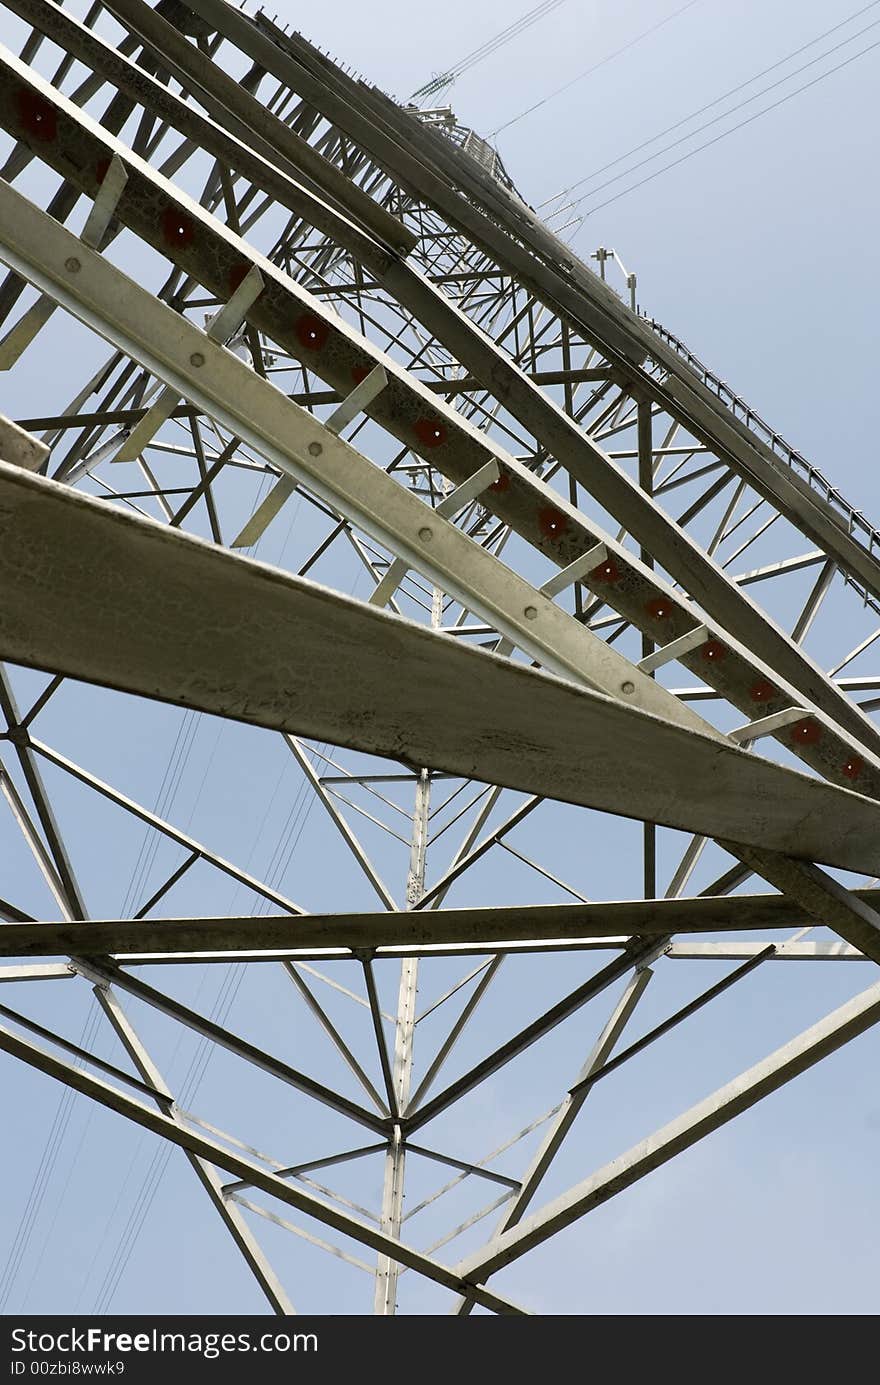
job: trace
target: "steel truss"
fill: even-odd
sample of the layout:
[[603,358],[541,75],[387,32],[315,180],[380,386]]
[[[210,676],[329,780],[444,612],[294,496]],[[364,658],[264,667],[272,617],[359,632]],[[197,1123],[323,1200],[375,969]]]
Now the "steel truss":
[[[876,530],[669,332],[633,312],[533,215],[497,158],[447,113],[404,109],[277,25],[216,0],[111,0],[79,17],[49,0],[10,0],[25,35],[20,56],[1,50],[0,123],[7,137],[0,195],[0,364],[41,407],[0,427],[2,793],[9,811],[0,829],[38,870],[11,874],[0,905],[0,977],[35,1002],[37,1015],[0,1005],[3,1050],[182,1150],[272,1311],[292,1314],[296,1288],[270,1262],[256,1228],[266,1220],[337,1265],[348,1312],[368,1307],[349,1270],[370,1275],[377,1314],[412,1304],[520,1314],[519,1296],[488,1287],[492,1276],[878,1022],[877,983],[586,1178],[580,1112],[596,1086],[686,1022],[708,1024],[714,1003],[771,960],[880,961],[880,890],[850,887],[829,871],[879,872],[880,677],[870,670],[880,602]],[[169,790],[151,806],[113,781],[111,739],[124,766],[134,729],[146,718],[178,775],[185,736],[214,716],[237,724],[233,774],[248,764],[263,818],[249,858],[236,808],[221,853],[216,818],[198,829]],[[190,1110],[152,1056],[164,1024],[207,1045],[228,1065],[211,1120]],[[313,835],[319,868],[296,856],[296,901],[286,893],[283,854],[255,867],[287,773],[323,816]],[[104,853],[125,853],[145,833],[124,908],[96,919],[99,880],[71,812],[99,821]],[[268,1121],[272,1156],[230,1133],[242,1065],[299,1124]],[[255,996],[243,1033],[198,1004],[192,979],[231,961]],[[109,1023],[95,1046],[71,1040],[33,984],[63,978]],[[86,359],[109,343],[90,379],[45,376],[61,306]],[[285,994],[314,1031],[290,1062],[260,1035],[259,1010],[287,1014]],[[556,1103],[515,1131],[522,1070]],[[690,963],[691,998],[661,1001],[672,960]],[[508,1103],[512,1133],[496,1149],[483,1103]],[[585,1006],[609,1006],[583,1059]],[[585,860],[583,844],[605,843],[612,864]],[[540,1205],[569,1165],[575,1185]],[[729,964],[704,986],[702,962]],[[630,1039],[636,1009],[653,1017]],[[742,891],[758,877],[778,892]]]

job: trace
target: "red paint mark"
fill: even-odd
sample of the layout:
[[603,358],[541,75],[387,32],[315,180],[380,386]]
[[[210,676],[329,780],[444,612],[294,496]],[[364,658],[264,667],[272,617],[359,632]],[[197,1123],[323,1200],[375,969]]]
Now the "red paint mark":
[[110,167],[111,161],[110,156],[99,159],[95,167],[96,177],[98,184],[103,184]]
[[649,600],[645,605],[645,610],[652,619],[661,620],[667,619],[673,613],[673,604],[668,598],[660,597]]
[[173,247],[189,246],[195,238],[195,225],[189,216],[174,207],[169,207],[163,214],[161,223],[162,235],[166,243]]
[[565,533],[569,526],[569,521],[566,515],[554,507],[548,506],[539,510],[537,518],[540,531],[546,538],[558,539]]
[[761,679],[754,683],[750,690],[750,697],[752,701],[759,703],[766,703],[773,699],[777,692],[776,688],[769,681]]
[[350,373],[352,379],[356,385],[361,383],[371,373],[371,366],[357,365],[352,368]]
[[57,115],[53,106],[41,96],[28,88],[21,87],[16,93],[16,102],[20,124],[29,134],[44,142],[50,142],[57,137]]
[[298,318],[295,325],[296,336],[303,347],[309,350],[318,351],[322,350],[325,346],[329,337],[329,326],[321,319],[312,313],[306,313]]
[[822,727],[817,721],[808,718],[795,724],[791,730],[791,742],[799,745],[810,745],[818,743],[822,736]]
[[864,767],[864,762],[858,755],[851,755],[842,766],[842,774],[846,777],[853,780],[859,777]]
[[609,558],[594,569],[589,572],[589,577],[599,582],[612,583],[617,581],[621,575],[618,567],[614,560]]
[[511,481],[510,473],[503,469],[500,469],[498,478],[490,485],[489,489],[494,492],[498,493],[507,491],[510,487]]
[[700,648],[700,653],[702,657],[709,662],[717,662],[725,658],[728,652],[727,647],[719,641],[715,640],[710,640]]
[[434,448],[440,446],[446,441],[447,433],[445,425],[438,418],[420,417],[413,426],[415,434],[425,448]]

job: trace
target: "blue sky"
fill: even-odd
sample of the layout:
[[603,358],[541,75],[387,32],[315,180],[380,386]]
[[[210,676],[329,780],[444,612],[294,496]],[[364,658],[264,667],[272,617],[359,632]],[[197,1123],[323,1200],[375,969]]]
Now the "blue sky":
[[[614,247],[638,277],[640,306],[677,334],[873,518],[880,518],[871,368],[876,346],[876,102],[879,48],[706,151],[587,217],[572,242],[583,257],[600,245]],[[500,1277],[498,1285],[540,1311],[618,1313],[868,1313],[876,1310],[879,1102],[870,1078],[880,1047],[870,1034]],[[112,1296],[109,1287],[126,1251],[128,1206],[151,1178],[154,1141],[74,1097],[51,1171],[36,1169],[60,1101],[54,1085],[3,1058],[0,1073],[12,1121],[0,1157],[5,1193],[0,1232],[0,1269],[33,1180],[41,1205],[5,1311],[262,1312],[265,1307],[180,1155],[173,1151]],[[535,206],[851,15],[857,4],[699,0],[683,14],[498,136],[498,148],[523,196]],[[558,1192],[872,981],[870,966],[770,966],[597,1092],[547,1191]],[[309,908],[373,907],[356,871],[314,813],[284,838],[276,829],[300,803],[300,781],[268,735],[202,719],[183,728],[194,742],[172,806],[180,824],[252,870],[271,870],[277,841],[281,886]],[[450,0],[442,7],[377,0],[368,7],[346,2],[308,11],[281,4],[277,14],[331,53],[402,99],[511,21],[511,6]],[[672,12],[675,0],[571,1],[463,77],[447,97],[461,121],[486,134]],[[183,719],[169,708],[120,706],[109,694],[67,689],[43,716],[40,735],[152,805]],[[590,1010],[529,1054],[518,1073],[463,1110],[449,1136],[465,1151],[476,1112],[486,1153],[557,1099],[608,1010]],[[229,1024],[294,1061],[313,1057],[314,1030],[274,968],[242,980],[225,970],[162,977],[174,993],[229,1017]],[[267,1080],[220,1054],[208,1066],[194,1107],[247,1138],[305,1159],[339,1134],[335,1118],[319,1116],[305,1129],[298,1108],[279,1107]],[[120,909],[142,839],[57,775],[47,772],[95,917]],[[636,829],[583,813],[577,835],[551,807],[533,831],[545,861],[593,898],[614,892]],[[365,1311],[365,1278],[262,1222],[258,1230],[302,1311]],[[571,961],[519,959],[509,965],[479,1037],[488,1046],[568,989]],[[712,965],[670,964],[643,1002],[637,1034],[722,974]],[[77,1039],[88,1014],[86,986],[46,983],[51,997],[2,996]],[[196,1062],[196,1046],[134,1005],[132,1010],[177,1086]],[[509,857],[478,872],[466,902],[504,902],[532,885]],[[251,907],[205,873],[182,885],[173,902],[180,913]],[[292,568],[312,537],[309,516],[297,508],[266,544],[267,559]],[[7,830],[1,837],[12,898],[40,900],[40,887],[24,851]],[[446,1297],[407,1274],[400,1299],[406,1311],[444,1310]],[[322,989],[321,1001],[350,1037],[367,1042],[360,1009]],[[37,371],[0,408],[17,416],[44,408]],[[365,829],[387,879],[403,879],[404,850]],[[85,338],[59,325],[58,377],[82,380],[85,370],[62,346]],[[421,997],[425,1004],[462,970],[438,966]],[[880,19],[877,5],[820,46],[835,44]],[[334,583],[364,596],[353,560],[334,572]],[[334,1186],[363,1198],[370,1178],[342,1173]],[[880,24],[835,56],[835,62],[880,38]],[[731,118],[731,125],[789,90],[784,86]],[[0,14],[0,38],[14,46],[19,27]],[[118,1062],[113,1038],[101,1033],[96,1050]],[[37,675],[21,674],[19,692],[43,686]],[[383,998],[393,1005],[394,976],[383,976]]]

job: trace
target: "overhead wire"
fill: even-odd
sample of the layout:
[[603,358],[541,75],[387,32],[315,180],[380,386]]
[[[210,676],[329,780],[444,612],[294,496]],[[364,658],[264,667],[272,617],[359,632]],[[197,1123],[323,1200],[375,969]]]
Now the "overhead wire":
[[501,125],[490,133],[489,138],[493,138],[544,106],[561,94],[629,50],[695,5],[700,0],[688,0],[685,4],[640,33],[623,45],[610,53]]
[[[670,125],[596,169],[580,178],[540,205],[545,206],[550,202],[569,193],[596,177],[670,133],[693,120],[732,96],[736,95],[750,85],[790,62],[802,53],[846,26],[862,15],[875,8],[880,0],[871,0],[871,2],[775,62]],[[860,35],[854,34],[847,42]],[[754,99],[764,93],[756,93]],[[789,78],[798,74],[790,73]],[[749,104],[744,101],[741,105]],[[657,158],[662,151],[658,151]],[[699,133],[693,130],[692,134]]]
[[[74,1107],[75,1093],[72,1088],[66,1088],[59,1099],[42,1155],[34,1173],[32,1184],[0,1278],[0,1313],[5,1310],[25,1260],[60,1154]],[[85,1019],[79,1039],[79,1047],[90,1051],[97,1037],[99,1023],[97,1012],[93,1011]],[[76,1067],[83,1061],[77,1057]]]
[[[601,202],[588,208],[583,215],[585,218],[643,186],[697,154],[713,146],[731,134],[741,129],[805,91],[816,85],[827,77],[845,68],[858,59],[880,46],[880,40],[877,40],[779,99],[693,149]],[[594,195],[601,189],[594,189],[567,205],[565,210],[571,210]]]
[[471,53],[425,83],[412,94],[410,101],[416,102],[425,97],[435,94],[450,85],[468,70],[491,55],[534,24],[562,5],[567,0],[544,0],[541,4],[526,12],[506,28],[486,41]]

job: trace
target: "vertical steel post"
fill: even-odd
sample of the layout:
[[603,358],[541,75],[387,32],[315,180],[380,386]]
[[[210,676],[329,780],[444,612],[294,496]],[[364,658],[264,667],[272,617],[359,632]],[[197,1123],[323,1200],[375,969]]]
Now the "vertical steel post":
[[[405,1113],[409,1102],[412,1076],[418,970],[418,958],[404,958],[401,964],[395,1039],[393,1077],[398,1112]],[[410,856],[406,888],[406,910],[416,909],[424,894],[428,825],[431,785],[429,770],[423,767],[420,771],[415,791]],[[380,1228],[385,1234],[399,1238],[403,1212],[406,1155],[400,1125],[396,1123],[386,1156]],[[377,1315],[394,1315],[400,1265],[383,1254],[377,1261],[374,1310]],[[442,610],[442,593],[435,587],[432,602],[432,627],[439,628]]]

